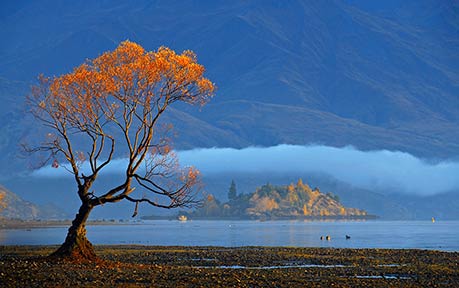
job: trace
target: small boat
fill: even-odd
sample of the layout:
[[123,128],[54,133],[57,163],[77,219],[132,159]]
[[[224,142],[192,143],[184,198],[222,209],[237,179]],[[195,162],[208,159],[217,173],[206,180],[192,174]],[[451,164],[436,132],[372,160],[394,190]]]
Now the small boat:
[[179,215],[178,218],[179,221],[187,221],[188,220],[186,216],[184,215]]

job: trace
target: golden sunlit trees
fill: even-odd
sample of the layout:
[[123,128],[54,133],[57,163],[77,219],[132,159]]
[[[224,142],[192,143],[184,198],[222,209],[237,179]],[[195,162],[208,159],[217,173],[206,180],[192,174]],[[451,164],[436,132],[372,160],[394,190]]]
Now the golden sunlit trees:
[[4,192],[0,191],[0,213],[5,207],[6,209],[6,199],[5,201],[6,192]]
[[[204,77],[204,67],[197,63],[196,55],[190,51],[177,54],[169,48],[161,47],[156,51],[148,52],[136,43],[124,41],[113,51],[107,52],[95,59],[87,61],[68,74],[53,78],[39,77],[39,84],[32,88],[30,102],[32,114],[45,125],[49,131],[44,140],[33,151],[48,152],[53,167],[62,167],[71,173],[77,185],[77,193],[81,203],[78,213],[72,223],[64,243],[53,255],[67,257],[80,257],[92,260],[96,257],[92,246],[86,237],[85,223],[91,211],[96,206],[125,200],[135,203],[135,215],[140,202],[163,208],[188,207],[197,203],[195,184],[199,182],[199,172],[193,168],[181,169],[163,131],[159,129],[158,120],[171,104],[179,101],[194,105],[204,105],[213,95],[215,87],[211,81]],[[100,173],[122,152],[126,158],[123,176],[111,188],[104,191],[92,191],[93,185]],[[134,197],[133,190],[142,190],[142,196]]]

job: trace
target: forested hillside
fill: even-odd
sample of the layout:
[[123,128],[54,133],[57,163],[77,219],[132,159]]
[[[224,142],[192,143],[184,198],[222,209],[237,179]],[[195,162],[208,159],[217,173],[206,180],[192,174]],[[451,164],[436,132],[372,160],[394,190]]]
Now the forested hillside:
[[318,188],[312,189],[300,179],[297,183],[284,186],[276,186],[267,184],[257,188],[255,192],[248,194],[230,195],[228,202],[222,203],[212,195],[208,195],[203,205],[191,214],[190,217],[205,218],[239,218],[272,219],[299,218],[336,218],[340,219],[353,218],[364,218],[371,217],[366,211],[355,208],[348,208],[343,206],[340,202],[338,197],[330,192],[326,194],[321,193]]

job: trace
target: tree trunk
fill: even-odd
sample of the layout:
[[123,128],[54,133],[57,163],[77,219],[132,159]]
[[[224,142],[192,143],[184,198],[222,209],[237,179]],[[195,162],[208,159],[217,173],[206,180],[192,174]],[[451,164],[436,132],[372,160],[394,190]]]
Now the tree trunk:
[[60,258],[67,258],[73,260],[87,260],[92,261],[97,259],[94,249],[92,245],[86,237],[86,229],[85,225],[89,215],[93,207],[89,206],[87,203],[83,203],[80,208],[78,213],[73,221],[71,226],[68,231],[65,241],[60,247],[60,248],[50,255],[51,257]]

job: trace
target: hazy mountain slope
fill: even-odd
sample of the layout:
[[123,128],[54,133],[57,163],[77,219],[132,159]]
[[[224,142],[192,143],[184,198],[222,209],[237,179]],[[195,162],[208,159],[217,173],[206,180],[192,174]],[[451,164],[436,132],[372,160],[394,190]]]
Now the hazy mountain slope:
[[68,215],[66,214],[59,208],[54,204],[50,203],[40,206],[38,206],[30,202],[24,200],[16,194],[12,192],[1,186],[0,187],[0,192],[5,194],[6,208],[1,211],[0,216],[8,218],[29,220],[32,219],[65,219]]
[[[223,130],[233,132],[248,142],[264,146],[269,146],[281,143],[287,143],[291,144],[302,143],[306,144],[310,143],[342,146],[353,144],[362,149],[372,150],[377,147],[390,150],[409,151],[417,155],[454,155],[459,149],[459,131],[456,126],[448,122],[438,123],[426,123],[427,120],[414,123],[410,126],[393,129],[387,127],[370,125],[351,119],[338,116],[330,112],[313,109],[306,107],[255,102],[242,100],[215,104],[211,103],[201,112],[208,121]],[[422,126],[422,122],[430,127],[427,135],[410,128]]]

